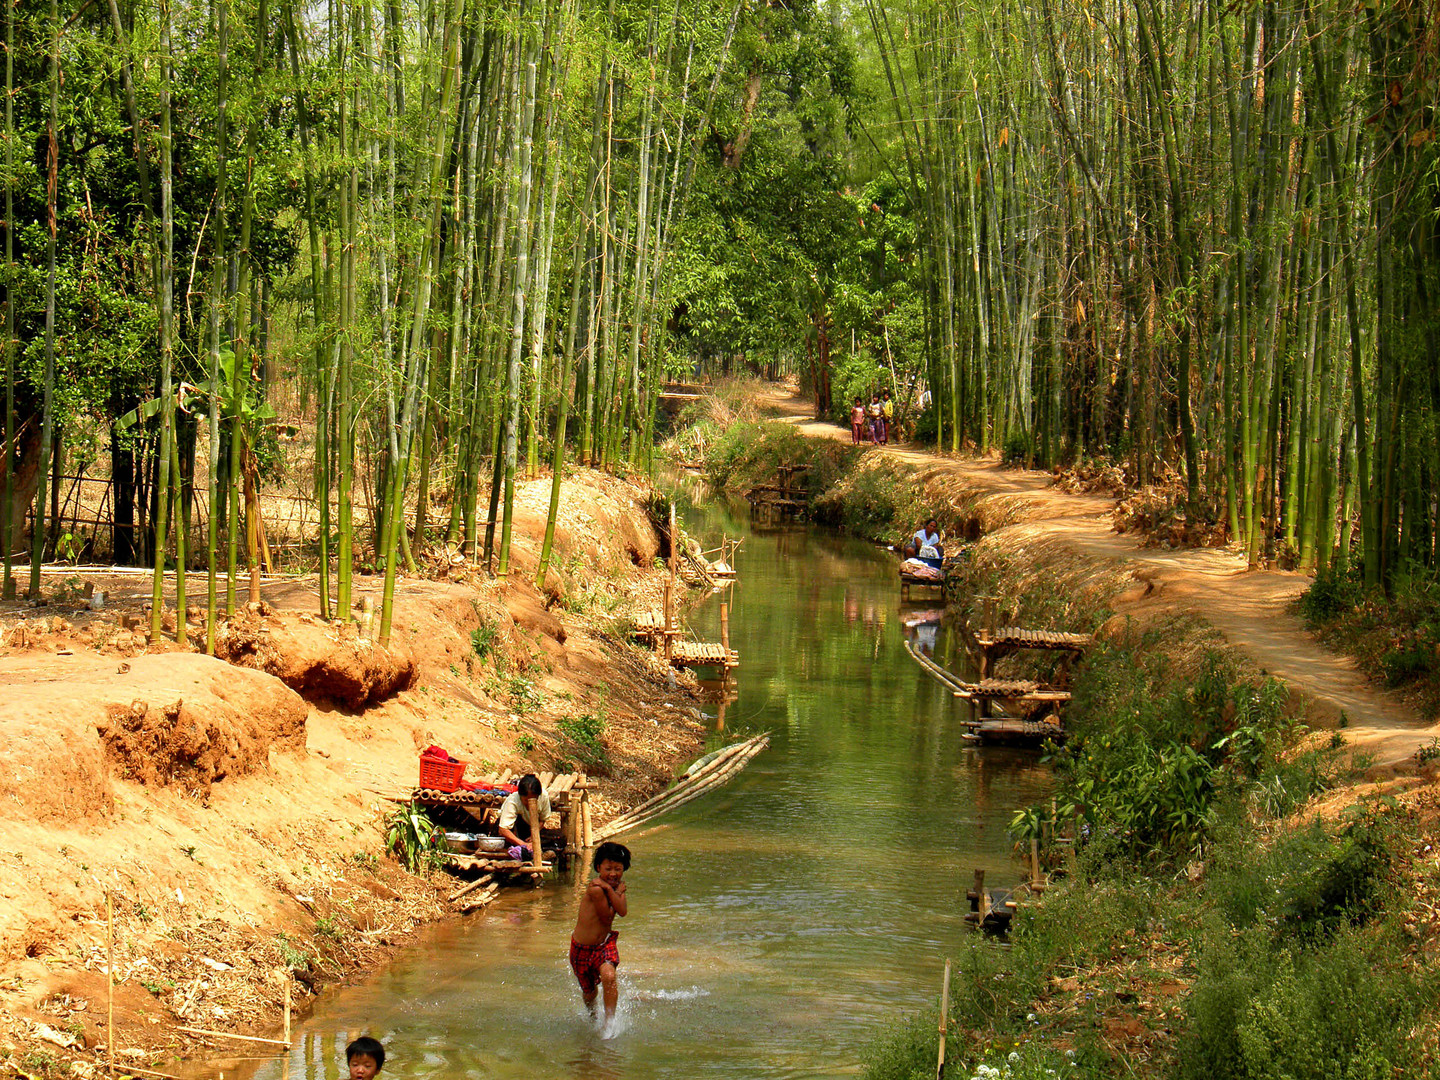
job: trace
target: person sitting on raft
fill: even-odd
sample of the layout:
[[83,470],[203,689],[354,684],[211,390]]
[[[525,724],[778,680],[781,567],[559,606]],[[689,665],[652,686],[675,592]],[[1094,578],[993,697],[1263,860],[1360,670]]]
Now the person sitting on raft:
[[550,801],[537,776],[533,774],[526,774],[519,780],[516,791],[507,796],[501,805],[497,830],[500,835],[510,846],[507,853],[514,859],[521,860],[530,858],[534,852],[531,846],[530,808],[535,807],[537,821],[542,824],[551,812]]
[[936,519],[932,517],[926,521],[923,527],[917,531],[903,549],[903,554],[907,560],[912,559],[938,570],[943,568],[943,549]]

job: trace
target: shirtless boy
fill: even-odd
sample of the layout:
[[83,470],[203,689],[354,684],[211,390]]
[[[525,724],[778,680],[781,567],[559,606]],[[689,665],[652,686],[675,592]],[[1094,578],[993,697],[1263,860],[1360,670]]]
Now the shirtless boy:
[[594,1017],[598,988],[604,989],[605,1038],[611,1033],[617,1001],[616,967],[619,963],[617,943],[618,933],[612,929],[614,917],[627,915],[626,885],[621,878],[630,865],[631,855],[627,848],[615,842],[605,842],[596,849],[593,862],[597,877],[589,883],[580,904],[570,947],[570,964],[579,984],[585,1004]]

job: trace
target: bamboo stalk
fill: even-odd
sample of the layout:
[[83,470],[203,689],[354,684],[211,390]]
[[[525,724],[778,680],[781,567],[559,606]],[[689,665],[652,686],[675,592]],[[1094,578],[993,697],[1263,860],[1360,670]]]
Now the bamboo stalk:
[[243,1035],[195,1027],[177,1025],[175,1030],[204,1036],[224,1038],[241,1041],[289,1047],[290,1043],[285,1041],[261,1037]]
[[493,878],[493,874],[484,874],[452,893],[447,897],[447,901],[452,903],[471,892],[482,887],[491,882]]
[[937,1080],[942,1080],[945,1067],[949,1001],[949,993],[951,973],[951,961],[947,958],[945,962],[942,984],[942,991],[939,1021],[939,1038],[936,1074]]
[[106,889],[106,922],[107,930],[106,961],[107,981],[106,1050],[107,1071],[112,1080],[115,1074],[114,988],[114,930],[112,893]]

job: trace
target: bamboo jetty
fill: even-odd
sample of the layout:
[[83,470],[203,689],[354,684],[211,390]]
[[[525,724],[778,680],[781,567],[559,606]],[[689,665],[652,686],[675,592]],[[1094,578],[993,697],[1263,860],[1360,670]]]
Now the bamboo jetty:
[[[693,641],[686,630],[679,626],[676,609],[676,590],[679,573],[680,546],[675,511],[672,503],[669,514],[670,559],[668,575],[664,583],[662,606],[660,610],[641,611],[635,618],[633,636],[655,648],[671,666],[678,668],[713,667],[718,670],[722,686],[728,682],[732,671],[740,665],[739,653],[729,646],[729,603],[721,600],[721,639],[719,643]],[[713,587],[717,584],[714,569],[702,556],[688,555],[689,562],[705,567],[704,580]],[[722,578],[734,579],[734,569],[727,564]]]
[[768,521],[777,519],[784,520],[797,517],[805,508],[804,490],[796,486],[796,477],[810,468],[809,464],[786,464],[777,467],[777,483],[755,485],[744,494],[749,505],[751,517]]
[[1032,840],[1030,852],[1030,878],[1014,888],[985,888],[986,871],[978,868],[974,870],[973,884],[966,894],[971,909],[963,916],[966,922],[989,933],[1002,934],[1006,933],[1022,900],[1042,894],[1048,887],[1048,882],[1041,871],[1037,843]]
[[[1073,698],[1068,686],[1069,663],[1093,643],[1091,635],[1013,627],[997,627],[997,601],[993,598],[984,598],[984,623],[977,632],[964,626],[967,645],[978,661],[980,680],[969,682],[939,664],[906,641],[903,647],[922,669],[955,696],[976,706],[975,718],[961,722],[969,729],[963,737],[968,741],[997,745],[1040,746],[1048,742],[1064,742],[1065,732],[1059,713]],[[1029,679],[1005,679],[992,677],[990,673],[998,659],[1023,650],[1057,651],[1063,653],[1059,684],[1052,685]]]
[[769,746],[769,733],[767,732],[726,747],[696,762],[676,784],[600,827],[594,836],[597,842],[628,832],[652,822],[661,815],[722,786],[744,769],[748,762]]

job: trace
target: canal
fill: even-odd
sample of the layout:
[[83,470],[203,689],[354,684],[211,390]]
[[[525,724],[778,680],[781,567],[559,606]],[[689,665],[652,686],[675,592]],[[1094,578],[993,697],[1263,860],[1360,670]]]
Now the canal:
[[[1041,800],[1049,779],[1031,754],[971,747],[962,740],[961,707],[903,651],[904,635],[915,635],[958,669],[957,644],[943,628],[915,627],[914,604],[903,621],[893,556],[865,543],[811,526],[752,532],[743,514],[723,505],[682,503],[687,529],[710,546],[724,534],[744,537],[730,594],[730,634],[742,660],[732,701],[706,705],[713,748],[758,731],[772,732],[771,746],[735,782],[664,817],[661,824],[620,838],[633,849],[628,918],[620,920],[621,1025],[617,1038],[600,1040],[582,1009],[565,957],[580,881],[561,881],[532,894],[506,893],[483,915],[432,927],[391,965],[365,983],[329,993],[304,1025],[284,1071],[297,1080],[340,1080],[345,1041],[365,1032],[382,1039],[391,1055],[384,1076],[402,1080],[463,1077],[645,1079],[704,1077],[840,1077],[861,1072],[864,1051],[898,1015],[936,1001],[944,959],[967,945],[965,891],[977,866],[1003,881],[1019,874],[1005,829],[1014,810]],[[713,596],[689,614],[698,638],[719,640],[719,603]],[[282,1062],[262,1067],[258,1080],[281,1080]]]

